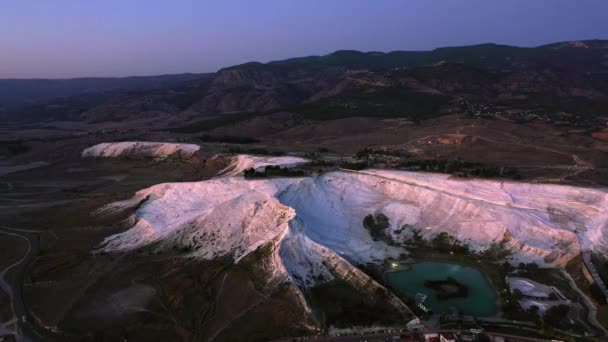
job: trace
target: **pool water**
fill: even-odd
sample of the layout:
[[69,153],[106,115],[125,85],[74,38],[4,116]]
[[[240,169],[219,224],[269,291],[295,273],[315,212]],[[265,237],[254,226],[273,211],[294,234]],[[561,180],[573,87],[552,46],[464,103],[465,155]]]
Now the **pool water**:
[[[413,297],[418,293],[428,295],[424,305],[435,313],[449,313],[451,307],[457,308],[465,315],[470,315],[482,317],[495,315],[498,311],[497,304],[497,294],[485,276],[478,270],[472,267],[446,262],[425,261],[411,264],[409,269],[390,272],[385,273],[386,279],[391,286],[398,291]],[[469,288],[467,297],[453,298],[446,300],[438,300],[435,291],[424,286],[424,282],[428,280],[444,280],[449,276]]]

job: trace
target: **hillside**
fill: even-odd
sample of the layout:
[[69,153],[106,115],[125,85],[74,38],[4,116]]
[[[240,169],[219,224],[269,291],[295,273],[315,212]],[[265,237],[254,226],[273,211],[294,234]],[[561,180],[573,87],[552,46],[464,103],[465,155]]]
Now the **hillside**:
[[[208,181],[160,184],[137,192],[132,199],[111,204],[100,210],[104,213],[137,207],[131,222],[136,222],[130,230],[106,239],[103,244],[103,251],[130,250],[153,244],[158,248],[187,248],[193,257],[207,259],[228,255],[238,261],[258,247],[275,240],[284,248],[300,248],[284,239],[292,235],[303,234],[302,238],[290,237],[299,243],[314,244],[303,240],[311,239],[356,264],[373,262],[399,256],[399,251],[389,244],[375,243],[363,223],[365,215],[382,213],[389,219],[385,233],[394,242],[404,242],[411,238],[414,228],[418,228],[423,237],[429,238],[443,231],[469,244],[473,250],[481,251],[506,238],[508,248],[514,250],[513,263],[521,261],[564,265],[581,250],[607,250],[608,241],[604,235],[607,213],[603,211],[608,199],[606,189],[588,189],[569,186],[454,179],[446,175],[384,170],[340,171],[307,178],[280,178],[265,180],[245,180],[233,172]],[[312,260],[301,259],[294,269],[286,269],[301,286],[313,282],[318,272],[330,275]],[[229,168],[237,169],[248,158],[255,169],[264,166],[250,156],[237,156]],[[280,157],[273,161],[275,165],[294,163],[290,157]],[[294,251],[279,251],[283,263],[286,254],[299,258]],[[228,207],[231,213],[231,218],[223,217]]]
[[155,89],[162,89],[186,82],[207,77],[207,74],[178,74],[174,75],[145,76],[137,77],[109,78],[93,78],[55,79],[0,79],[0,113],[14,111],[29,106],[39,105],[62,98],[92,96],[110,93],[120,93],[136,91],[147,91]]
[[532,112],[543,117],[556,119],[556,113],[564,112],[585,117],[584,123],[593,125],[596,117],[606,115],[608,106],[608,41],[591,41],[559,43],[531,48],[523,48],[492,44],[443,48],[427,51],[364,52],[354,51],[338,51],[328,55],[296,58],[262,64],[253,62],[226,68],[206,77],[189,76],[189,82],[177,82],[136,93],[118,93],[102,98],[71,98],[42,106],[28,108],[5,116],[35,121],[74,120],[89,123],[138,121],[137,126],[180,127],[191,131],[204,130],[208,125],[218,126],[217,118],[231,123],[241,117],[221,118],[228,114],[240,113],[244,117],[286,111],[312,119],[331,119],[356,116],[398,117],[420,120],[450,113],[473,113],[490,114],[512,110]]
[[[267,293],[283,284],[298,292],[299,305],[314,315],[318,315],[311,295],[320,288],[340,282],[358,290],[364,297],[379,296],[376,300],[399,312],[406,322],[415,317],[412,301],[406,303],[378,282],[367,270],[410,258],[416,253],[415,241],[439,241],[438,236],[448,236],[449,245],[464,247],[464,253],[474,255],[477,262],[491,255],[498,259],[491,267],[500,268],[499,263],[534,263],[543,267],[564,267],[584,252],[605,253],[608,243],[605,235],[608,194],[605,189],[473,179],[465,180],[439,174],[372,169],[361,171],[340,170],[309,177],[247,179],[233,171],[202,181],[158,184],[139,191],[132,198],[108,204],[95,212],[95,218],[129,214],[125,222],[131,228],[105,238],[96,248],[95,255],[141,254],[164,255],[179,252],[182,257],[202,263],[218,260],[237,266],[254,267],[265,275],[259,280],[260,289]],[[227,169],[238,171],[244,164],[260,170],[267,159],[241,155],[233,157]],[[278,157],[273,160],[274,165],[291,165],[293,157]]]

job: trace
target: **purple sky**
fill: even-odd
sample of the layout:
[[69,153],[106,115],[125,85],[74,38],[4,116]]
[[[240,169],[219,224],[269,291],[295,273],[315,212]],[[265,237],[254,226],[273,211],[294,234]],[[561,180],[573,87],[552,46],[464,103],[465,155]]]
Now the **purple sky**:
[[491,42],[524,46],[532,46],[560,41],[598,38],[608,40],[608,0],[315,0],[210,0],[206,1],[190,0],[61,0],[45,1],[23,0],[2,0],[0,4],[0,78],[57,78],[91,76],[117,76],[214,71],[222,67],[254,60],[261,62],[299,56],[325,54],[339,49],[376,50],[421,50],[444,46],[452,46]]

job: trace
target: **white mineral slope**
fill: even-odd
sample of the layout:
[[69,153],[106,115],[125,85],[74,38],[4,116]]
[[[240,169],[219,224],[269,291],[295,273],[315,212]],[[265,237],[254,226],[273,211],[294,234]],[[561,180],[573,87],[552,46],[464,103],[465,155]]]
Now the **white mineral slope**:
[[528,296],[539,298],[549,298],[550,294],[554,292],[552,288],[544,284],[535,281],[530,279],[519,277],[507,277],[507,283],[511,289],[519,289],[523,295]]
[[190,157],[200,149],[200,146],[193,144],[188,144],[161,142],[139,142],[128,141],[122,142],[101,143],[83,150],[81,154],[82,157],[126,157],[163,159],[173,155],[177,155],[184,158]]
[[[140,191],[130,200],[111,204],[102,209],[106,211],[118,211],[134,207],[133,227],[125,232],[107,238],[99,249],[107,251],[127,251],[146,246],[157,248],[185,250],[190,257],[205,259],[231,255],[237,262],[260,246],[269,244],[273,246],[272,268],[276,277],[290,279],[300,287],[306,287],[332,279],[335,273],[350,279],[352,284],[368,284],[372,280],[353,266],[359,263],[379,263],[389,257],[397,257],[403,250],[372,239],[362,222],[367,214],[384,213],[390,220],[389,234],[398,242],[412,233],[411,226],[419,228],[427,238],[444,231],[468,243],[476,250],[486,249],[493,243],[508,239],[508,245],[515,253],[515,260],[562,264],[574,256],[583,248],[607,250],[608,199],[606,189],[590,189],[567,186],[451,179],[446,175],[376,170],[366,170],[361,172],[339,171],[316,177],[246,180],[242,177],[226,176],[200,182],[160,184]],[[246,164],[259,168],[268,158],[257,164],[243,157],[235,159],[228,174]]]
[[[484,180],[469,180],[451,179],[448,175],[379,170],[357,172],[356,176],[368,175],[382,180],[379,185],[388,196],[418,203],[422,211],[418,219],[414,219],[416,226],[431,226],[431,231],[442,230],[450,231],[458,236],[471,238],[475,242],[481,242],[488,238],[495,237],[502,230],[512,236],[522,249],[528,249],[532,252],[550,251],[567,253],[569,248],[575,248],[573,239],[577,234],[582,250],[589,250],[595,248],[608,249],[608,188],[595,189],[560,185],[538,184]],[[394,221],[398,221],[403,215],[397,214]],[[400,192],[405,189],[409,189],[406,194]]]
[[249,181],[241,178],[225,177],[201,182],[183,183],[163,183],[137,192],[132,199],[111,204],[101,211],[113,210],[117,211],[136,207],[133,227],[125,232],[108,237],[103,243],[105,251],[123,251],[135,249],[158,242],[158,247],[187,249],[190,256],[206,259],[229,255],[238,260],[261,245],[271,241],[287,229],[288,222],[295,216],[295,210],[280,203],[275,194],[299,179],[276,179],[272,181],[253,180]]
[[237,176],[241,174],[246,170],[252,168],[259,171],[266,166],[278,166],[290,168],[296,167],[311,161],[304,158],[292,156],[265,156],[243,155],[237,155],[227,167],[220,171],[218,175],[224,177],[233,176]]

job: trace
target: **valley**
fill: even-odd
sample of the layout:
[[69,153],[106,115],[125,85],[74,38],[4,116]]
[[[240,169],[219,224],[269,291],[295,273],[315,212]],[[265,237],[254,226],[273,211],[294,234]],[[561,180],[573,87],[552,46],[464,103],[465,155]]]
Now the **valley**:
[[78,79],[67,83],[58,96],[34,98],[40,84],[32,80],[32,103],[11,103],[0,115],[0,286],[0,338],[21,341],[112,341],[116,340],[217,341],[328,338],[382,331],[402,331],[412,334],[439,331],[506,333],[517,331],[524,338],[601,341],[607,336],[608,310],[603,283],[608,283],[608,143],[606,136],[606,41],[585,41],[521,48],[490,44],[416,52],[370,53],[351,51],[265,63],[249,63],[226,68],[211,74],[188,74],[145,79],[89,80],[98,90],[82,95]]
[[[395,313],[384,320],[355,320],[350,323],[400,325],[429,314],[417,310],[412,293],[394,295],[378,272],[392,263],[438,257],[447,260],[482,260],[482,270],[505,261],[514,265],[523,264],[562,268],[575,262],[582,251],[604,252],[608,242],[604,238],[606,192],[600,189],[505,180],[480,180],[435,173],[374,169],[352,170],[336,167],[337,152],[304,153],[281,156],[213,155],[203,147],[188,154],[181,153],[188,145],[157,143],[152,151],[146,143],[128,142],[86,148],[73,159],[4,176],[13,187],[3,196],[5,221],[20,227],[45,227],[39,255],[34,259],[25,279],[23,296],[30,313],[47,332],[67,339],[84,337],[77,327],[89,327],[86,317],[90,316],[99,328],[110,327],[117,333],[131,336],[142,328],[115,321],[117,317],[147,317],[160,333],[176,337],[188,325],[176,330],[180,310],[164,296],[174,296],[166,277],[185,277],[181,272],[170,271],[160,278],[146,270],[180,264],[179,269],[208,269],[194,283],[215,285],[200,299],[212,310],[202,314],[200,324],[218,327],[213,340],[229,333],[234,320],[249,322],[265,304],[274,308],[287,300],[303,309],[294,320],[274,323],[285,328],[307,316],[309,321],[295,330],[279,330],[297,336],[316,327],[343,326],[344,314],[331,313],[335,308],[320,309],[319,300],[333,291],[370,293],[380,297],[360,308],[350,307],[348,296],[343,299],[344,310],[371,310],[378,305],[388,305]],[[221,296],[226,282],[234,276],[249,278],[252,302],[231,314],[221,314],[222,308],[212,304],[214,296]],[[281,165],[302,170],[304,177],[265,176],[259,179],[243,179],[243,171]],[[147,296],[130,304],[121,299],[120,309],[105,309],[101,298],[121,298],[132,290]],[[365,226],[365,217],[371,214],[387,217],[377,239]],[[41,174],[54,176],[53,186],[28,181]],[[514,271],[504,270],[491,283],[500,291],[504,276]],[[583,319],[581,324],[594,333],[599,332],[590,321]],[[451,239],[443,246],[435,238],[443,233]],[[514,308],[510,317],[529,317]],[[92,156],[89,151],[113,151]],[[35,218],[17,213],[37,212]],[[505,297],[497,300],[503,311]],[[459,244],[466,245],[466,249],[451,249]],[[41,198],[54,200],[42,206]],[[581,312],[590,312],[581,301]],[[254,319],[250,329],[259,329]],[[352,160],[352,156],[342,155],[341,159]],[[85,271],[81,279],[72,276]],[[376,162],[367,154],[367,163]],[[70,180],[58,181],[67,174]],[[49,296],[49,291],[64,295]],[[117,274],[128,274],[125,280]],[[108,323],[99,325],[99,318]]]

